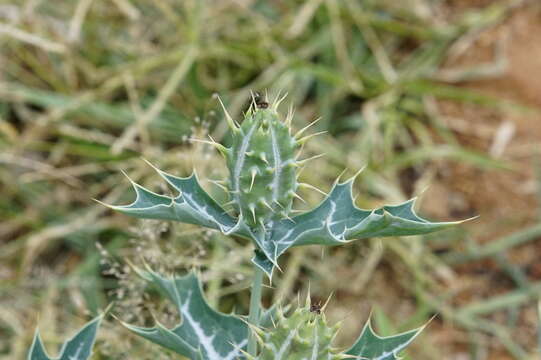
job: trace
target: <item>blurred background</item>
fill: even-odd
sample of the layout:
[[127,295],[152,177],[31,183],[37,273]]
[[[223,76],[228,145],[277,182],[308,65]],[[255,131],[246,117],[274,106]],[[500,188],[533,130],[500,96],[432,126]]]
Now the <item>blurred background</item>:
[[[302,179],[326,191],[345,168],[347,176],[366,166],[355,185],[358,206],[369,209],[419,196],[418,211],[430,220],[457,220],[481,215],[463,226],[424,237],[373,239],[323,251],[320,247],[295,248],[281,258],[285,273],[277,273],[273,287],[265,292],[265,303],[293,301],[311,285],[313,297],[323,300],[334,291],[327,313],[332,322],[344,320],[337,346],[350,345],[371,312],[375,326],[382,335],[405,330],[433,320],[406,357],[418,360],[441,359],[540,359],[540,321],[537,309],[541,290],[541,9],[540,1],[440,0],[310,0],[304,1],[212,0],[0,0],[0,359],[24,359],[37,323],[50,352],[89,318],[114,301],[113,315],[140,325],[152,325],[152,313],[168,325],[179,320],[174,310],[130,271],[127,260],[139,265],[143,260],[159,271],[180,273],[194,267],[200,268],[210,303],[224,311],[246,312],[248,306],[252,248],[249,243],[187,225],[133,219],[111,212],[91,199],[127,204],[135,196],[121,170],[138,182],[158,192],[172,193],[140,157],[175,175],[188,175],[194,167],[202,179],[218,180],[228,175],[221,158],[212,148],[189,139],[210,136],[227,143],[227,128],[215,94],[220,95],[233,117],[240,120],[253,90],[274,96],[281,90],[289,93],[282,110],[295,107],[294,128],[300,128],[321,116],[314,131],[328,131],[307,144],[304,155],[326,154],[305,168]],[[171,355],[131,335],[111,318],[101,330],[94,359],[174,359]],[[296,204],[302,210],[313,206],[323,198],[316,191],[302,193],[308,204]],[[220,189],[207,180],[202,185],[218,199],[225,199]]]

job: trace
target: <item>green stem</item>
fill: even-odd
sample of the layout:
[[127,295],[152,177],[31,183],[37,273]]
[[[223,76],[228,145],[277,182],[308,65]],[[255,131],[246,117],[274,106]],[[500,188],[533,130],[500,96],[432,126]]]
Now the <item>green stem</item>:
[[[255,326],[259,325],[261,305],[261,298],[263,274],[263,270],[257,266],[254,266],[254,276],[252,285],[252,289],[250,302],[249,319],[249,323]],[[249,333],[248,349],[248,353],[253,356],[257,356],[257,342],[255,336],[251,330]]]

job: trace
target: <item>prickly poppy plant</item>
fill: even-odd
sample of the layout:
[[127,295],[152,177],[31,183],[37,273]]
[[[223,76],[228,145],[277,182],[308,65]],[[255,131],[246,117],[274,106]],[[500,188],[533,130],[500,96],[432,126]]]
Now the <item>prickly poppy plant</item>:
[[133,203],[123,206],[107,206],[125,214],[141,218],[170,220],[194,224],[222,231],[225,235],[234,235],[250,239],[256,244],[256,254],[252,261],[270,277],[280,256],[290,247],[315,244],[331,246],[345,244],[353,240],[375,237],[417,235],[428,233],[448,227],[456,222],[430,222],[417,216],[413,208],[415,199],[393,206],[386,206],[373,210],[363,210],[355,206],[352,194],[352,185],[355,177],[343,182],[337,181],[328,196],[313,210],[291,218],[292,199],[299,197],[296,192],[299,186],[311,186],[298,183],[298,170],[306,160],[299,160],[299,152],[303,145],[312,135],[303,136],[308,126],[294,135],[290,134],[292,114],[282,120],[277,110],[282,99],[278,99],[269,107],[260,107],[255,100],[240,126],[226,113],[226,118],[233,138],[232,145],[228,148],[214,141],[208,142],[216,147],[225,158],[230,174],[227,184],[230,203],[237,211],[236,217],[231,215],[202,189],[195,174],[185,178],[172,175],[155,168],[158,174],[179,193],[176,197],[161,196],[132,182],[137,197]]
[[[148,269],[137,269],[138,274],[157,287],[177,308],[182,319],[176,327],[169,329],[158,323],[153,328],[144,328],[124,323],[126,328],[148,340],[190,359],[213,360],[256,359],[340,359],[346,358],[392,360],[420,333],[421,328],[391,337],[381,337],[374,333],[369,321],[352,347],[343,352],[333,348],[332,343],[339,326],[329,326],[319,308],[307,304],[288,315],[281,309],[261,310],[261,288],[264,274],[270,279],[281,255],[291,247],[316,244],[327,246],[334,246],[365,238],[425,234],[451,226],[458,222],[430,222],[418,216],[414,210],[414,199],[401,204],[366,210],[356,207],[352,195],[352,187],[355,177],[344,182],[336,181],[331,191],[315,209],[296,216],[292,216],[292,205],[300,186],[312,187],[298,182],[298,171],[308,159],[300,160],[300,152],[304,143],[314,135],[304,135],[312,123],[293,135],[291,126],[292,112],[283,118],[277,108],[283,99],[278,97],[271,104],[254,99],[242,122],[238,123],[224,110],[232,141],[229,147],[208,140],[225,158],[230,175],[223,183],[229,197],[228,204],[218,204],[200,185],[195,173],[188,177],[179,177],[154,168],[157,172],[179,194],[171,197],[155,193],[131,181],[137,197],[130,205],[108,205],[111,209],[139,218],[168,220],[193,224],[220,231],[225,234],[249,239],[255,244],[254,271],[249,317],[216,312],[206,302],[196,275],[191,273],[183,277],[164,277]],[[235,210],[229,212],[224,209],[230,206]],[[30,356],[32,360],[43,359]]]

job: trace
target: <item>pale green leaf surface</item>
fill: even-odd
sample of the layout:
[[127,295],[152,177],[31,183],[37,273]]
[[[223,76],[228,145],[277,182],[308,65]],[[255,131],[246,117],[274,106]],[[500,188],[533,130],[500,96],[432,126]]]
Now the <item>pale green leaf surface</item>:
[[385,337],[378,336],[371,327],[370,321],[368,321],[354,345],[350,349],[346,351],[346,354],[351,355],[368,360],[395,360],[399,359],[398,355],[402,351],[417,337],[424,328],[423,327],[405,332],[401,334]]
[[354,240],[374,237],[403,236],[424,234],[443,229],[461,222],[431,222],[421,218],[415,213],[414,208],[415,198],[406,202],[395,206],[386,206],[373,210],[366,210],[360,209],[353,203],[352,190],[353,178],[343,183],[337,183],[329,194],[315,209],[290,219],[284,219],[274,224],[272,230],[267,232],[265,236],[254,237],[261,251],[252,260],[270,276],[272,272],[272,264],[276,265],[277,258],[290,247],[316,244],[329,246],[345,244]]
[[200,186],[195,173],[188,177],[176,177],[155,168],[158,173],[174,188],[180,193],[177,197],[171,197],[157,194],[130,180],[136,193],[136,200],[128,205],[119,206],[105,205],[113,209],[128,215],[140,218],[170,220],[193,224],[219,230],[225,234],[237,234],[244,237],[251,237],[250,233],[241,218],[237,219],[233,218]]
[[[99,316],[89,322],[75,334],[75,336],[63,344],[59,357],[53,359],[64,360],[88,360],[92,354],[92,350],[95,340],[97,331],[103,317],[104,316]],[[28,360],[53,360],[47,354],[42,342],[38,331],[37,330],[34,339],[28,355]]]
[[39,331],[36,331],[30,350],[28,354],[27,360],[50,360],[46,352],[40,336]]
[[253,240],[258,248],[252,261],[270,277],[279,257],[290,247],[315,244],[331,246],[344,244],[357,239],[376,237],[420,235],[440,230],[461,222],[430,222],[418,216],[414,210],[415,199],[393,206],[386,206],[373,210],[362,210],[355,205],[352,195],[353,178],[343,183],[336,183],[328,196],[314,209],[291,219],[287,218],[267,224],[267,228],[250,229],[241,217],[235,218],[231,216],[200,187],[195,173],[186,178],[173,176],[155,168],[158,173],[181,194],[175,197],[159,195],[131,181],[136,193],[136,199],[132,204],[121,206],[108,206],[125,214],[141,218],[170,220],[199,225],[218,230],[226,234],[233,234]]
[[150,271],[139,271],[140,275],[158,287],[176,306],[182,318],[181,323],[171,330],[159,324],[152,328],[146,328],[124,324],[129,329],[135,333],[151,341],[189,358],[193,359],[216,360],[231,360],[242,358],[242,350],[247,346],[248,327],[246,323],[238,317],[217,312],[210,307],[205,300],[198,280],[194,272],[182,277],[165,278],[149,270]]
[[264,271],[270,279],[272,276],[273,270],[275,266],[275,262],[274,264],[261,250],[256,249],[254,253],[254,255],[251,259],[253,263]]

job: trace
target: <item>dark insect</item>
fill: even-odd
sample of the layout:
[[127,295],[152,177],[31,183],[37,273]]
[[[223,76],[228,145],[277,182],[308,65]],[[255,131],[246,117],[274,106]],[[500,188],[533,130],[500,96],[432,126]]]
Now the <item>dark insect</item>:
[[310,308],[310,312],[315,313],[319,315],[321,314],[321,311],[322,307],[320,303],[316,304],[311,304]]
[[256,106],[261,109],[265,109],[268,108],[269,104],[268,102],[264,101],[262,96],[258,93],[255,93],[254,98]]

